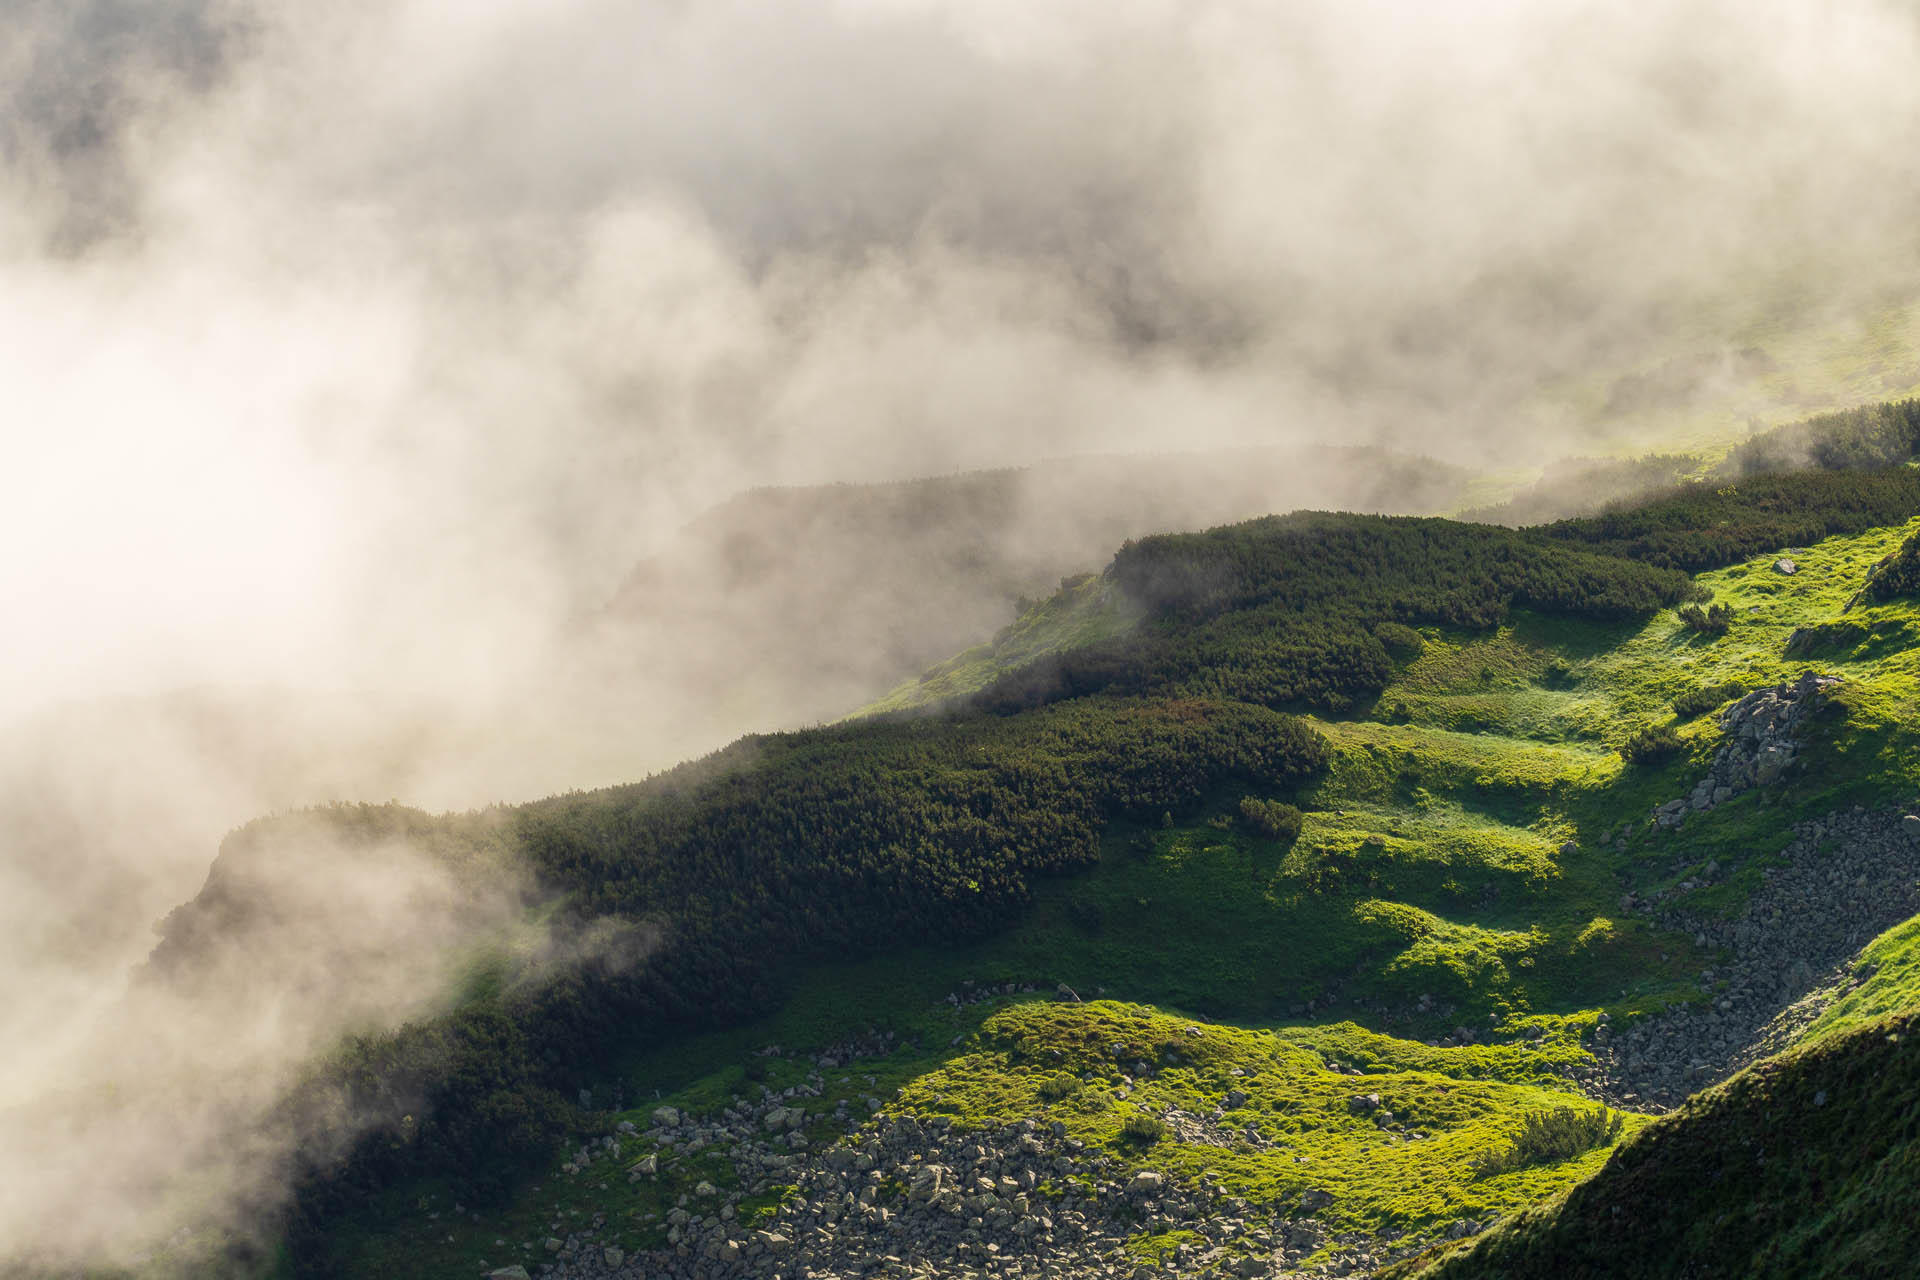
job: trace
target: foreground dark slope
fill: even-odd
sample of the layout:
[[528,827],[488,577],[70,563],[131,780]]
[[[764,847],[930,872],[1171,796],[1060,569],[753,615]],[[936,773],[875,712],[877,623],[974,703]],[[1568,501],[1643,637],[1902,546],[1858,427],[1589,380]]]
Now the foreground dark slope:
[[1538,1280],[1613,1277],[1794,1277],[1800,1280],[1912,1276],[1920,1249],[1920,1014],[1909,1010],[1772,1059],[1695,1098],[1618,1149],[1600,1172],[1557,1199],[1521,1214],[1445,1260],[1407,1264],[1388,1273],[1397,1280]]

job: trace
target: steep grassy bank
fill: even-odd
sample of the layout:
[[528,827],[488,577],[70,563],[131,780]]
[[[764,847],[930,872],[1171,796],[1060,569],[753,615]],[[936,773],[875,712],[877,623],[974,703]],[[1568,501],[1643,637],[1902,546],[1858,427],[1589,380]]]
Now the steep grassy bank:
[[1920,1016],[1910,1011],[1861,1025],[1757,1066],[1692,1101],[1621,1147],[1591,1179],[1543,1205],[1526,1211],[1452,1257],[1391,1271],[1396,1280],[1521,1280],[1525,1277],[1675,1276],[1893,1277],[1910,1275],[1920,1239]]

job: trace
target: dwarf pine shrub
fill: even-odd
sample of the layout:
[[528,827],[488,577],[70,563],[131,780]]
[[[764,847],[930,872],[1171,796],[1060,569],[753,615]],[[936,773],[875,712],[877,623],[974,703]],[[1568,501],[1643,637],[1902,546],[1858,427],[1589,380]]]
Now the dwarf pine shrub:
[[1507,1146],[1482,1156],[1477,1165],[1481,1176],[1490,1176],[1537,1164],[1567,1159],[1616,1141],[1623,1130],[1624,1118],[1605,1106],[1588,1109],[1565,1106],[1530,1113],[1524,1118],[1522,1130]]

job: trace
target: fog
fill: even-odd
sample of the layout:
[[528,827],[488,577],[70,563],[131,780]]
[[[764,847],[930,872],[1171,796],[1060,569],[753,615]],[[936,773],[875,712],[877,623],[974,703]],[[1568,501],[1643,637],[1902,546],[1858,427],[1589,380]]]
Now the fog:
[[[0,1107],[42,1122],[46,1079],[95,1080],[145,1018],[114,1013],[159,915],[200,889],[221,833],[260,813],[343,799],[464,808],[637,776],[736,736],[846,712],[932,657],[980,640],[1053,575],[1095,567],[1118,536],[1294,506],[1443,510],[1434,487],[1381,485],[1382,456],[1298,452],[1370,444],[1515,477],[1565,458],[1685,443],[1919,385],[1920,18],[1894,0],[1688,0],[1656,7],[1522,0],[1466,4],[947,0],[406,0],[314,6],[251,0],[15,0],[0,65],[0,725]],[[914,501],[810,543],[770,487],[879,482],[1037,464],[1047,479],[977,502],[929,499],[920,561],[861,542],[915,521]],[[269,1083],[352,1019],[391,1020],[432,1005],[423,989],[352,1012],[285,1005],[266,1053],[257,1023],[219,1018],[220,984],[170,1011],[201,1061],[261,1062]],[[49,1239],[0,1225],[40,1259],[131,1251],[171,1213],[122,1197]],[[0,1148],[0,1186],[83,1173],[24,1140]],[[363,953],[348,911],[301,942]],[[982,547],[970,577],[937,551],[948,528]],[[459,952],[473,917],[420,933],[435,957]],[[131,1156],[127,1187],[165,1185],[178,1171]],[[1142,489],[1177,454],[1201,480]],[[1204,459],[1255,458],[1230,490]],[[361,862],[349,858],[328,900],[353,901]],[[917,630],[880,627],[890,596]],[[130,1150],[170,1149],[164,1122]],[[39,1210],[84,1187],[44,1185]]]

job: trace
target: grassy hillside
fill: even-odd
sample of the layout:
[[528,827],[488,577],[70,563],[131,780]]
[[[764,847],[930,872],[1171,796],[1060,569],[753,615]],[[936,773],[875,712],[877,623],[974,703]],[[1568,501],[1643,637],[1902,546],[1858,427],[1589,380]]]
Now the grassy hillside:
[[[1107,1260],[1374,1266],[1571,1187],[1647,1117],[1628,1113],[1616,1133],[1586,1095],[1623,1093],[1597,1070],[1607,1036],[1684,1011],[1721,1009],[1720,945],[1687,920],[1733,917],[1764,882],[1796,822],[1848,807],[1910,800],[1920,744],[1920,611],[1909,597],[1863,598],[1870,571],[1899,548],[1920,505],[1920,471],[1898,468],[1686,486],[1634,510],[1523,532],[1443,521],[1307,515],[1130,544],[1104,576],[1073,581],[991,651],[928,678],[940,708],[755,739],[640,785],[543,801],[497,817],[551,947],[501,950],[478,965],[449,1016],[356,1041],[332,1066],[372,1128],[346,1164],[314,1164],[301,1188],[281,1265],[290,1273],[468,1275],[488,1264],[567,1262],[609,1246],[665,1267],[693,1231],[716,1250],[746,1221],[784,1224],[825,1250],[847,1244],[811,1188],[835,1171],[832,1143],[888,1143],[908,1121],[941,1161],[965,1132],[992,1146],[1030,1120],[1062,1147],[1074,1248]],[[1845,678],[1804,727],[1791,769],[1667,824],[1649,815],[1692,792],[1725,741],[1712,706],[1812,668]],[[773,1105],[766,1091],[806,1103],[802,1140],[674,1138],[651,1114],[663,1102],[727,1133]],[[1147,1212],[1124,1188],[1138,1171],[1162,1175],[1185,1208]],[[201,902],[171,924],[172,964],[189,969]],[[978,1247],[1039,1247],[982,1221]],[[1621,751],[1648,730],[1667,745],[1630,764]],[[633,1149],[653,1155],[653,1171],[629,1177]]]

